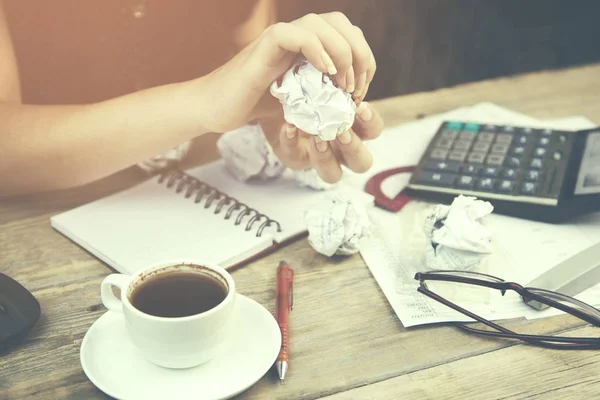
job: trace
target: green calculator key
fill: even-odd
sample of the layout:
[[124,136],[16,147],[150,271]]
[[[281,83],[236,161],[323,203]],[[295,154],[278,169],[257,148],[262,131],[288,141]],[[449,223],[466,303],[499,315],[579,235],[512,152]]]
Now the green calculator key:
[[479,131],[480,125],[481,124],[473,123],[466,123],[464,127],[464,130],[468,131],[477,132]]
[[452,130],[461,130],[463,125],[461,122],[457,122],[451,121],[449,122],[447,122],[446,127],[447,129]]

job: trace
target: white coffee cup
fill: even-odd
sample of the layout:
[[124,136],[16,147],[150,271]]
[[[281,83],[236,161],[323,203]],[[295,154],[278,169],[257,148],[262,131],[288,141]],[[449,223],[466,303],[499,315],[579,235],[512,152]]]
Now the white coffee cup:
[[[194,262],[170,262],[150,267],[134,275],[111,274],[105,278],[101,285],[101,295],[103,304],[110,310],[123,313],[128,333],[132,342],[151,363],[167,368],[190,368],[204,363],[212,359],[228,335],[229,321],[233,312],[236,292],[234,280],[226,270],[210,263]],[[190,273],[208,275],[216,279],[227,288],[227,294],[224,300],[212,309],[198,314],[182,317],[159,317],[142,312],[133,306],[130,300],[133,292],[146,279],[167,273]],[[120,300],[113,293],[113,287],[120,289]]]

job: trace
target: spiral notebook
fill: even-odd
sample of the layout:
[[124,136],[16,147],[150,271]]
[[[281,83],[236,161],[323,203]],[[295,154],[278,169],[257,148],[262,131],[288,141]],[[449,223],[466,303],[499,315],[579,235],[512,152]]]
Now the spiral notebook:
[[[332,191],[320,191],[298,186],[290,171],[274,181],[246,183],[236,180],[227,170],[223,161],[219,160],[187,171],[173,170],[126,190],[51,217],[51,226],[120,273],[131,274],[149,265],[172,260],[194,260],[212,262],[230,269],[275,248],[305,233],[304,211],[313,204],[323,200]],[[374,203],[370,195],[342,184],[337,190],[344,191],[368,205]]]

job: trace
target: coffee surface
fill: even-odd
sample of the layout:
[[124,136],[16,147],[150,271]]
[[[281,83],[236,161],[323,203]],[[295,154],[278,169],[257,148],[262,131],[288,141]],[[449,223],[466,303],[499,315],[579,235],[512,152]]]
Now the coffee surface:
[[131,292],[130,300],[132,305],[139,310],[147,314],[160,317],[182,317],[194,315],[210,310],[220,304],[227,297],[227,289],[219,280],[208,275],[180,272],[170,272],[148,278]]

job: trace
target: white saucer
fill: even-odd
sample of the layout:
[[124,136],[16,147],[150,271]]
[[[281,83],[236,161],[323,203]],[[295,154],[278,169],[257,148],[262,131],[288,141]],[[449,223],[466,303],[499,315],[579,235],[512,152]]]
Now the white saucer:
[[281,333],[275,318],[262,305],[247,297],[237,294],[231,334],[218,355],[212,361],[194,368],[181,370],[173,370],[159,367],[146,360],[131,343],[127,334],[123,315],[110,311],[101,316],[91,327],[86,334],[81,345],[80,358],[84,372],[93,384],[106,394],[118,399],[222,399],[231,397],[244,391],[262,378],[275,362],[281,346]]

